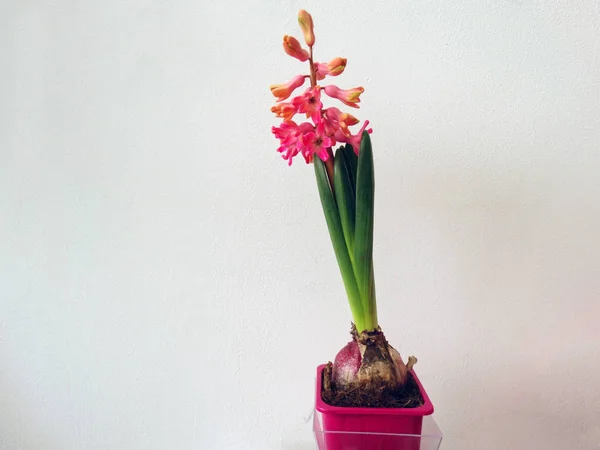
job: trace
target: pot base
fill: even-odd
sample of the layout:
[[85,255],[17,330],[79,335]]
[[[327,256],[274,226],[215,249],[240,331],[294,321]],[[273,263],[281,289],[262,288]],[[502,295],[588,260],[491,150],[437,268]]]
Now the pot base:
[[[433,406],[414,371],[412,373],[414,379],[418,386],[424,401],[422,406],[414,408],[361,408],[332,406],[325,403],[321,398],[322,384],[322,372],[326,365],[322,365],[317,368],[317,374],[314,430],[319,450],[434,450],[438,448],[441,441],[441,434],[438,429],[430,435],[430,430],[423,430],[423,417],[433,414]],[[435,424],[431,418],[429,422]]]
[[319,450],[424,450],[439,450],[443,436],[437,424],[432,416],[427,416],[423,418],[421,435],[407,434],[356,432],[324,431],[322,425],[323,419],[322,415],[319,411],[315,410],[313,425],[313,429]]

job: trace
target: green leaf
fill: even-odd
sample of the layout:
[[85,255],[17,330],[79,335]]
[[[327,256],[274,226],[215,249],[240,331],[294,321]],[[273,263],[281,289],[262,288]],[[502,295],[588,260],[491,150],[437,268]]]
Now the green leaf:
[[352,177],[354,189],[356,188],[357,169],[358,159],[357,155],[354,151],[353,147],[347,143],[343,153],[345,159],[346,159],[347,163],[351,170]]
[[356,279],[362,302],[363,311],[365,315],[366,326],[371,330],[377,326],[377,315],[375,299],[375,291],[373,269],[373,235],[374,213],[374,169],[372,147],[368,132],[363,132],[358,160],[358,165],[356,185],[356,215],[354,249],[354,262]]
[[348,149],[354,155],[351,147],[347,146],[346,148],[339,148],[336,153],[334,161],[334,188],[343,232],[351,261],[354,262],[354,239],[356,212],[356,182],[355,178],[356,172],[356,164],[353,170],[351,157],[348,154]]
[[363,308],[360,293],[357,285],[353,267],[346,243],[337,203],[331,187],[324,162],[317,157],[314,157],[314,165],[318,188],[321,201],[329,232],[350,305],[354,322],[357,328],[362,330],[366,326],[364,318]]

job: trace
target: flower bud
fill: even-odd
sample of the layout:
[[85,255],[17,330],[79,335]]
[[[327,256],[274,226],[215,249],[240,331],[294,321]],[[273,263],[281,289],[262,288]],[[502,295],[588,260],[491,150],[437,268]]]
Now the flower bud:
[[301,45],[298,40],[291,36],[286,35],[283,39],[283,46],[284,50],[288,55],[293,57],[303,62],[307,61],[309,59],[309,55],[307,51],[301,47]]
[[277,101],[282,101],[288,98],[292,93],[295,89],[303,85],[307,76],[302,75],[298,75],[286,83],[273,85],[270,86],[270,90],[275,97],[277,97]]
[[364,92],[364,88],[360,87],[344,90],[340,89],[336,86],[332,85],[329,85],[322,88],[329,97],[338,99],[343,103],[351,107],[358,108],[360,107],[356,104],[360,102],[360,95]]
[[271,110],[276,116],[284,119],[284,121],[290,121],[296,113],[297,111],[296,107],[290,102],[281,102],[271,108]]
[[316,75],[316,79],[319,80],[323,80],[329,73],[328,65],[324,63],[320,63],[316,62],[315,64],[314,62],[314,70]]
[[346,58],[336,57],[327,64],[328,70],[328,75],[332,76],[336,76],[341,74],[344,70],[346,66],[347,60]]
[[313,22],[311,15],[305,10],[300,10],[298,14],[298,21],[301,29],[304,36],[305,43],[310,47],[314,46],[315,40]]

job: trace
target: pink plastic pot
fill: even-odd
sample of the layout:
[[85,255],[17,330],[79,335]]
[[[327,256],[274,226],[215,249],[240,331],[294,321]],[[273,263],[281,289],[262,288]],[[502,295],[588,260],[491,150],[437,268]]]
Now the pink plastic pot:
[[[419,450],[421,446],[421,436],[423,417],[433,414],[434,408],[413,369],[412,375],[418,386],[424,401],[424,405],[416,408],[367,408],[339,407],[328,405],[321,400],[322,380],[322,372],[326,365],[321,365],[317,367],[315,428],[319,450]],[[405,439],[400,439],[399,435],[406,435]]]

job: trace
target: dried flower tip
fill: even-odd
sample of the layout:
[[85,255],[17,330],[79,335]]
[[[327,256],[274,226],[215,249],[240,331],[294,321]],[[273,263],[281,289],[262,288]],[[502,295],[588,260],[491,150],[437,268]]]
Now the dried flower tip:
[[351,133],[348,127],[355,125],[359,123],[359,120],[355,117],[350,114],[346,113],[341,113],[339,116],[339,122],[340,128],[342,131],[346,136],[350,136],[352,134]]
[[340,116],[340,121],[342,121],[347,125],[345,126],[350,126],[355,125],[359,123],[359,120],[355,117],[348,113],[342,113]]

